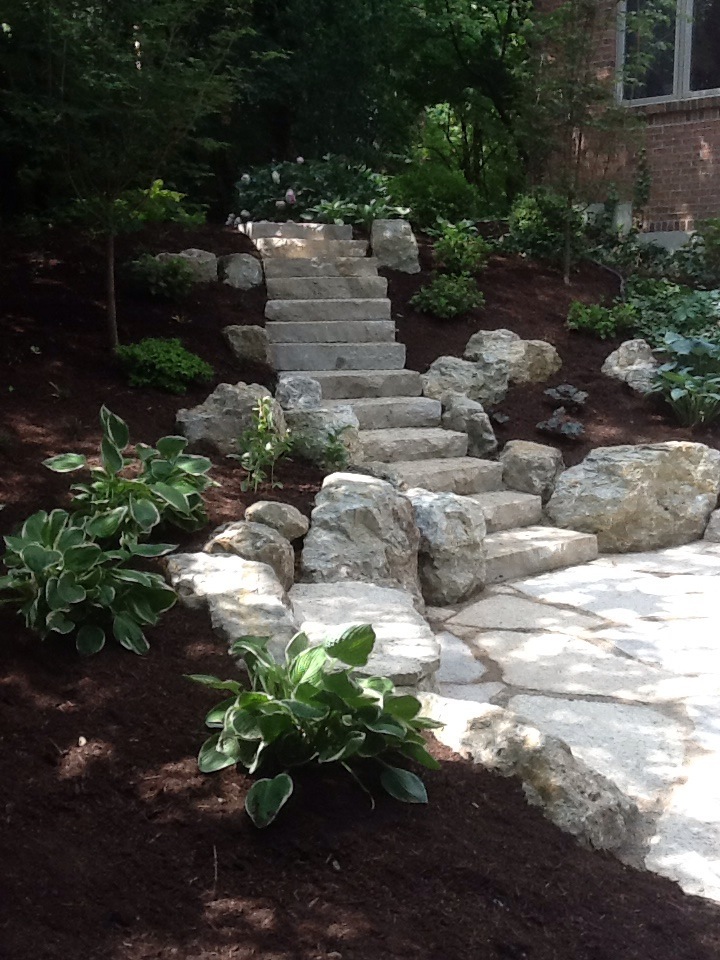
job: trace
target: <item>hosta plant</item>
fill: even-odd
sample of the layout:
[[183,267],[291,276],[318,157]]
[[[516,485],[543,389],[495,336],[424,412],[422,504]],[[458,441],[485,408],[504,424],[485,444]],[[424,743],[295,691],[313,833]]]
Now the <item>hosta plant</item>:
[[74,636],[77,650],[85,654],[97,653],[104,645],[108,634],[112,634],[121,645],[138,654],[147,653],[148,645],[142,628],[156,623],[162,613],[174,604],[177,596],[159,575],[134,569],[128,565],[134,558],[159,557],[175,548],[168,544],[142,545],[129,539],[119,549],[105,550],[93,537],[93,522],[84,522],[62,510],[41,511],[26,519],[18,536],[5,536],[6,552],[3,560],[8,573],[0,578],[0,603],[16,608],[28,627],[44,639],[51,634]]
[[425,285],[411,298],[410,303],[421,312],[443,319],[452,319],[484,305],[484,297],[473,277],[468,273],[457,274],[440,274],[435,276],[430,283]]
[[264,638],[243,637],[234,644],[230,653],[244,659],[251,686],[246,690],[239,682],[198,675],[189,678],[230,695],[208,713],[205,724],[217,730],[201,747],[198,759],[200,770],[208,774],[239,763],[251,774],[261,774],[247,794],[246,809],[255,826],[264,827],[273,821],[294,790],[290,769],[307,765],[340,765],[366,790],[361,778],[368,764],[379,768],[381,786],[394,798],[411,803],[427,803],[424,783],[411,771],[395,765],[396,759],[414,761],[432,770],[438,767],[437,761],[428,753],[422,731],[439,726],[436,722],[419,716],[421,703],[412,696],[398,694],[390,680],[379,677],[360,677],[355,669],[366,665],[376,638],[370,625],[358,625],[347,630],[337,639],[312,647],[303,632],[296,635],[286,646],[283,663],[277,663]]
[[[167,436],[157,440],[157,448],[142,443],[135,446],[133,456],[126,456],[129,440],[129,430],[125,422],[103,405],[100,414],[102,433],[99,465],[90,467],[90,482],[72,485],[73,507],[78,514],[90,517],[92,530],[98,539],[114,538],[121,539],[127,534],[143,540],[161,520],[185,530],[196,530],[208,522],[202,493],[214,483],[207,475],[212,466],[210,459],[185,453],[188,441],[181,436]],[[55,473],[68,473],[89,467],[87,457],[77,453],[66,453],[45,460],[43,464]]]

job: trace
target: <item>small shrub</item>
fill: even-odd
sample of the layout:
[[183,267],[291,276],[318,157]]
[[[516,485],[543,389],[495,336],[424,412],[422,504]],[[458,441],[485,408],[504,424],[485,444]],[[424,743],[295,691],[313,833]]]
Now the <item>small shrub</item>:
[[484,297],[472,276],[466,273],[438,275],[428,284],[424,286],[413,296],[410,303],[422,312],[444,319],[454,318],[484,305]]
[[271,488],[281,488],[282,484],[274,479],[275,466],[280,459],[288,454],[292,447],[293,441],[288,431],[283,433],[275,422],[273,414],[273,401],[271,397],[261,397],[252,412],[252,425],[239,437],[237,445],[240,453],[228,455],[233,459],[238,460],[248,476],[241,483],[242,491],[251,490],[255,493],[262,483],[269,479]]
[[195,283],[195,276],[192,269],[185,259],[176,257],[160,260],[149,254],[144,254],[128,264],[127,272],[136,290],[158,299],[174,302],[182,301],[190,292]]
[[557,262],[562,259],[565,241],[565,231],[566,219],[569,215],[571,236],[571,247],[574,259],[583,246],[585,226],[581,211],[574,207],[568,212],[565,199],[546,190],[539,190],[534,193],[519,197],[513,204],[509,220],[509,234],[505,244],[511,249],[529,256]]
[[462,221],[458,224],[454,224],[448,221],[441,221],[434,247],[435,256],[441,266],[448,272],[456,274],[477,272],[486,264],[491,248],[487,241],[478,235],[477,230],[469,221]]
[[148,189],[137,189],[126,191],[115,203],[116,212],[124,215],[122,219],[128,221],[136,221],[140,224],[153,223],[177,223],[186,226],[197,226],[205,223],[205,210],[201,205],[184,203],[186,195],[182,193],[166,188],[163,180],[157,178]]
[[476,219],[482,210],[482,203],[478,190],[466,180],[461,172],[435,163],[414,163],[390,182],[390,192],[397,203],[410,208],[412,221],[419,227],[431,227],[435,225],[438,217],[454,222],[467,218]]
[[[207,458],[185,454],[188,440],[178,436],[166,436],[157,441],[157,449],[143,443],[135,446],[135,457],[124,456],[130,440],[126,423],[103,406],[100,413],[102,436],[99,466],[90,468],[91,482],[73,485],[73,507],[78,515],[88,518],[88,530],[97,540],[114,539],[124,543],[128,537],[147,538],[155,526],[163,522],[187,530],[195,530],[205,525],[208,520],[202,493],[214,483],[207,475],[213,464]],[[45,460],[44,465],[53,472],[70,473],[88,467],[87,460],[83,454],[66,453]]]
[[635,325],[636,313],[630,305],[621,303],[610,307],[605,307],[597,304],[587,305],[576,301],[571,304],[566,323],[567,327],[572,330],[590,333],[604,340],[610,337],[614,337]]
[[581,440],[585,433],[584,427],[581,422],[570,417],[564,407],[558,407],[548,419],[537,424],[536,429],[544,433],[573,440]]
[[18,536],[5,536],[6,552],[3,561],[9,573],[0,578],[0,602],[16,608],[28,628],[44,639],[51,634],[74,636],[77,649],[84,654],[97,653],[104,645],[109,632],[121,645],[138,654],[146,653],[149,648],[142,627],[157,623],[162,613],[174,604],[177,596],[159,575],[133,569],[128,563],[136,557],[158,557],[175,548],[171,544],[141,545],[129,539],[121,548],[106,550],[93,539],[91,524],[79,521],[61,509],[50,512],[41,511],[26,519]]
[[435,770],[439,765],[427,751],[422,731],[439,725],[419,716],[420,702],[412,696],[397,694],[391,680],[376,677],[358,678],[355,668],[366,665],[376,638],[370,625],[351,627],[338,638],[311,648],[307,637],[300,632],[286,646],[284,663],[277,663],[263,638],[245,637],[236,641],[230,654],[244,659],[252,689],[244,691],[239,683],[206,676],[191,676],[194,681],[232,694],[207,714],[206,725],[217,730],[200,748],[198,763],[201,771],[209,774],[240,763],[250,774],[269,772],[275,776],[257,780],[246,797],[246,810],[256,827],[265,827],[274,820],[292,793],[293,783],[287,769],[305,765],[340,764],[361,785],[362,764],[373,763],[380,771],[380,783],[391,796],[404,802],[427,803],[427,795],[422,781],[408,770],[391,765],[386,758],[403,757]]
[[684,336],[696,336],[720,341],[720,329],[717,324],[720,305],[720,291],[714,290],[705,291],[697,290],[663,279],[630,278],[626,286],[626,302],[634,314],[633,325],[637,334],[655,346],[663,345],[666,332],[673,331]]
[[687,338],[671,332],[665,335],[663,346],[658,352],[666,358],[666,362],[659,367],[652,391],[662,395],[682,425],[693,427],[700,424],[708,424],[720,418],[720,345],[702,338]]
[[145,338],[139,342],[118,347],[115,354],[128,374],[129,383],[133,386],[140,387],[149,386],[170,393],[180,395],[185,394],[189,386],[210,381],[214,375],[213,368],[200,357],[184,348],[179,339]]

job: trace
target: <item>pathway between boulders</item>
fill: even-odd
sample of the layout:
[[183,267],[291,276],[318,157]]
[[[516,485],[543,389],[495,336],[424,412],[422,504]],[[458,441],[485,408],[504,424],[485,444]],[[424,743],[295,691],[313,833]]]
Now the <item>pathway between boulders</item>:
[[616,783],[644,814],[637,838],[646,868],[676,880],[686,892],[720,901],[720,639],[717,632],[720,609],[720,544],[696,543],[657,552],[607,556],[585,565],[490,588],[478,600],[458,607],[428,610],[441,642],[440,693],[446,698],[505,706],[544,732],[563,739],[588,766]]

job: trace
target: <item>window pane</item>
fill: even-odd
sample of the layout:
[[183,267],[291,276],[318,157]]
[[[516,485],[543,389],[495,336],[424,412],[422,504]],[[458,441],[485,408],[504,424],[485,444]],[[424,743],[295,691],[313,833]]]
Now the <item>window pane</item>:
[[693,11],[691,65],[690,86],[691,90],[704,90],[720,88],[720,0],[694,0]]
[[625,60],[624,66],[625,74],[624,99],[637,99],[672,95],[674,91],[676,5],[659,4],[654,0],[627,0],[626,11]]

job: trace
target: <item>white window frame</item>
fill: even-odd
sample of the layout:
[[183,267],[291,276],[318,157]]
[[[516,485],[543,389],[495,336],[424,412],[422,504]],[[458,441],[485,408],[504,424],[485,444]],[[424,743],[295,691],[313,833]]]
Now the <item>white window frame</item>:
[[707,90],[694,91],[690,89],[690,83],[694,0],[677,0],[677,8],[675,34],[673,93],[669,95],[628,99],[625,95],[625,82],[623,76],[625,57],[626,23],[627,9],[626,0],[620,0],[618,7],[617,54],[618,74],[616,93],[618,101],[630,105],[648,105],[680,101],[699,100],[720,95],[720,87]]

